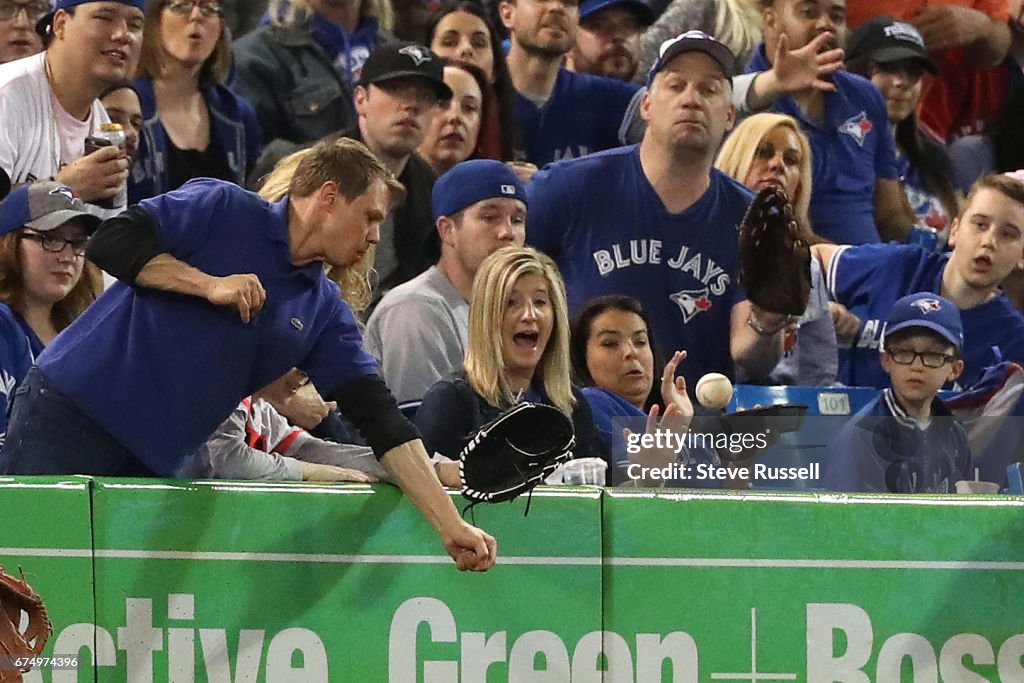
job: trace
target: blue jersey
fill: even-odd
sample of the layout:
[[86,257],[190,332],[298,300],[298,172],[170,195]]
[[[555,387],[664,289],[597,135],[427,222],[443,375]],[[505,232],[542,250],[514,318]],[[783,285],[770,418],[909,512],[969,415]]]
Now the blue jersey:
[[954,493],[956,481],[969,479],[970,451],[965,431],[939,399],[933,399],[932,416],[927,425],[921,425],[904,410],[890,389],[885,389],[881,395],[851,417],[832,441],[822,483],[824,489],[833,491],[893,493]]
[[585,73],[575,73],[561,68],[550,97],[541,107],[519,93],[516,97],[515,118],[518,132],[515,153],[516,160],[532,162],[540,167],[562,159],[575,158],[621,145],[621,132],[629,105],[640,87],[635,84]]
[[245,396],[251,395],[296,366],[308,373],[315,385],[327,392],[356,377],[377,372],[376,363],[362,348],[361,337],[351,310],[340,299],[338,287],[326,278],[320,262],[297,268],[290,263],[287,199],[273,205],[230,183],[200,178],[173,192],[145,200],[138,205],[150,216],[160,242],[171,255],[213,276],[256,273],[267,293],[265,305],[250,323],[243,323],[234,307],[215,306],[200,298],[116,283],[46,348],[38,363],[42,370],[81,410],[156,473],[171,476],[182,459],[199,447]]
[[733,304],[739,299],[737,230],[752,196],[749,190],[721,172],[712,168],[708,190],[695,204],[679,214],[669,213],[641,169],[638,146],[630,146],[556,164],[536,174],[528,187],[529,211],[527,242],[552,256],[566,281],[570,308],[574,310],[594,296],[623,293],[641,301],[651,321],[655,340],[666,355],[681,348],[689,352],[681,371],[691,388],[707,372],[733,373],[730,349],[730,315]]
[[[838,381],[848,385],[883,388],[889,385],[889,378],[882,368],[878,357],[883,325],[895,301],[904,296],[917,292],[941,293],[942,276],[950,255],[923,250],[918,246],[893,244],[840,247],[834,254],[825,274],[831,297],[860,317],[862,322],[853,348],[840,348]],[[1001,292],[996,298],[972,308],[960,311],[964,332],[963,358],[965,367],[957,386],[968,387],[977,382],[986,368],[1002,359],[1024,363],[1024,318]]]
[[[774,103],[773,110],[794,117],[809,140],[812,152],[812,168],[813,190],[810,206],[810,217],[816,233],[836,243],[847,244],[875,243],[880,241],[874,215],[874,187],[877,179],[899,179],[895,155],[895,145],[888,121],[887,107],[878,89],[868,79],[843,71],[834,73],[835,93],[824,93],[824,122],[820,125],[809,120],[791,97],[780,98]],[[747,68],[747,72],[765,71],[772,67],[766,60],[762,43]]]
[[0,434],[6,433],[7,417],[7,409],[16,387],[21,382],[32,365],[36,354],[42,347],[41,343],[22,318],[12,311],[7,305],[0,303]]
[[944,244],[954,216],[950,215],[937,196],[931,193],[925,186],[917,168],[911,166],[908,159],[900,153],[897,157],[897,162],[905,193],[909,203],[915,214],[918,225],[934,229],[943,235],[942,241]]

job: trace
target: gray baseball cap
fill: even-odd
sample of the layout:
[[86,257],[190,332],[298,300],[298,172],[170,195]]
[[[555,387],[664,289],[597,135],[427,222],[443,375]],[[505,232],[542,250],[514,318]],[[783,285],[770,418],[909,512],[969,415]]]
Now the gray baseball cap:
[[100,218],[87,212],[85,204],[70,188],[53,181],[41,181],[19,187],[11,192],[0,204],[0,235],[25,227],[41,232],[45,232],[58,228],[72,219],[81,218],[87,233],[91,234],[100,224]]

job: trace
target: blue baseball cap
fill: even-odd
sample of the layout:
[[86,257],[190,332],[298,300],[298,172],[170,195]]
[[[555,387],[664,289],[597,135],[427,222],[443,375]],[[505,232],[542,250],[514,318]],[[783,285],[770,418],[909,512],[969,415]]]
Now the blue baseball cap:
[[42,17],[37,23],[35,27],[36,32],[41,36],[45,36],[50,28],[54,14],[59,10],[72,8],[84,4],[101,1],[115,2],[135,7],[144,12],[145,10],[145,0],[56,0],[52,5],[52,11]]
[[579,5],[579,15],[580,19],[586,18],[608,7],[616,6],[633,11],[636,15],[643,26],[647,26],[653,23],[656,18],[654,12],[648,3],[641,0],[586,0]]
[[936,333],[958,349],[962,348],[964,340],[960,311],[954,303],[934,293],[916,293],[904,297],[895,302],[887,320],[883,331],[882,346],[884,350],[886,337],[903,329],[922,328]]
[[15,188],[0,204],[0,236],[25,227],[41,232],[53,230],[74,219],[81,219],[87,233],[92,234],[100,223],[100,218],[87,212],[86,206],[73,190],[56,182],[50,181],[42,181]]
[[654,78],[666,64],[677,56],[686,52],[697,51],[705,53],[721,66],[726,78],[730,80],[735,70],[736,60],[735,56],[729,47],[712,36],[699,30],[689,30],[671,39],[664,41],[660,46],[658,56],[651,68],[648,75],[648,87],[653,82]]
[[442,216],[451,216],[471,205],[483,200],[495,198],[506,198],[517,199],[527,204],[527,197],[525,187],[512,170],[506,165],[498,161],[486,159],[464,161],[454,166],[435,182],[432,193],[432,203],[434,220]]

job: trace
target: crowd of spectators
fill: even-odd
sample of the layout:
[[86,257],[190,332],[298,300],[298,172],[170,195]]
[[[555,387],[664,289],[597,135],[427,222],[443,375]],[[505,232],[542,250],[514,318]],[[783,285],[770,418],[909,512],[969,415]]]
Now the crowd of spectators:
[[[498,413],[523,400],[549,403],[573,418],[579,456],[608,462],[609,483],[622,483],[629,458],[615,451],[612,418],[636,416],[686,426],[695,415],[688,391],[708,372],[753,384],[869,386],[885,392],[869,415],[895,418],[925,429],[933,416],[949,412],[931,401],[940,389],[968,389],[995,363],[1024,363],[1024,25],[1019,0],[0,0],[0,173],[14,189],[0,206],[0,392],[17,416],[18,395],[52,389],[65,392],[76,411],[73,423],[91,433],[83,449],[116,445],[122,462],[95,457],[84,471],[168,476],[402,481],[372,456],[385,441],[374,421],[337,393],[349,377],[325,356],[348,352],[360,374],[380,375],[397,400],[404,436],[415,434],[414,422],[443,484],[458,485],[458,453],[473,431]],[[292,244],[290,262],[272,262],[258,247],[277,239],[262,223],[321,228],[321,214],[294,215],[296,205],[345,206],[346,220],[322,220],[341,242],[363,230],[342,259],[328,248],[309,258],[320,263],[343,309],[345,336],[288,355],[261,347],[280,342],[268,330],[246,337],[249,321],[282,315],[288,269],[309,244]],[[797,234],[812,247],[810,300],[800,317],[763,310],[745,298],[736,232],[755,191],[773,185],[787,194]],[[198,362],[184,347],[171,354],[226,381],[213,401],[146,382],[170,381],[178,369],[86,344],[190,344],[185,334],[204,317],[181,313],[173,296],[197,296],[232,326]],[[374,182],[335,185],[335,198],[294,184],[334,148],[376,158],[388,189],[373,194]],[[942,477],[926,467],[861,489],[910,491],[950,489],[949,481],[967,471],[963,449],[948,454]],[[0,470],[42,473],[27,424],[17,425],[18,444],[0,457]],[[254,262],[281,282],[231,280],[230,296],[189,287],[212,278],[244,277]],[[213,360],[232,351],[255,364],[230,382]],[[836,457],[857,476],[830,476],[856,490],[866,455]],[[118,379],[111,395],[85,397],[103,370]],[[325,319],[291,317],[290,326],[336,332]],[[940,327],[919,324],[928,307],[943,314]],[[908,475],[928,471],[934,486],[907,485]],[[915,371],[932,394],[914,398]],[[198,271],[167,270],[164,256]],[[887,340],[887,321],[907,332]],[[54,456],[53,467],[67,469],[71,460]]]

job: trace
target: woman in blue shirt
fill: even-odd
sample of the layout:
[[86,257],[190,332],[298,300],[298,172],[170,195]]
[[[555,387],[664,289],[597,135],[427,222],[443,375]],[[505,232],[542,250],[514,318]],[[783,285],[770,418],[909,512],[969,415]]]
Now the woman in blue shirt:
[[129,204],[176,189],[192,178],[210,177],[242,184],[259,156],[260,136],[255,113],[251,106],[223,84],[230,67],[231,47],[219,0],[160,0],[149,4],[146,9],[142,53],[135,83],[141,99],[144,122],[138,149],[129,180]]
[[67,189],[54,182],[42,182],[20,187],[5,199],[0,212],[0,346],[0,434],[6,431],[7,405],[15,389],[44,347],[91,304],[103,287],[100,269],[83,258],[88,236],[97,226],[99,219],[85,212],[85,205]]

